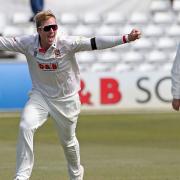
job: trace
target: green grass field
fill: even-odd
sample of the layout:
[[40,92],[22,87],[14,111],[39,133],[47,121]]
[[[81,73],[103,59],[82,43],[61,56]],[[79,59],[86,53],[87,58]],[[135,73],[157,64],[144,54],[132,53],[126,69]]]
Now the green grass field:
[[[79,119],[77,130],[77,135],[80,143],[81,151],[81,161],[85,168],[85,175],[84,180],[180,180],[180,113],[159,113],[107,115],[81,115]],[[35,153],[35,163],[31,180],[68,180],[65,161],[63,152],[58,140],[55,128],[52,119],[48,119],[50,120],[38,130],[35,136],[35,145],[34,149]],[[0,180],[11,180],[14,174],[17,132],[18,132],[19,117],[0,117]]]

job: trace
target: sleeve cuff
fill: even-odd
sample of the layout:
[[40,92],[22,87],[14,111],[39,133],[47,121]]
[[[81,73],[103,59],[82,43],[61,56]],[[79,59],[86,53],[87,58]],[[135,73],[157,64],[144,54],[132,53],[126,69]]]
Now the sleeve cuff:
[[128,35],[128,34],[124,35],[122,37],[122,42],[124,43],[128,43],[129,42]]

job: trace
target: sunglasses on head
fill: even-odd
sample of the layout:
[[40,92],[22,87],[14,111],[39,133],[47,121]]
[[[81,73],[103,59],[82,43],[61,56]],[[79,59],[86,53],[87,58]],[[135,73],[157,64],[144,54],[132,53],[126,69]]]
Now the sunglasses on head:
[[45,31],[43,32],[48,32],[52,29],[54,31],[55,31],[59,28],[58,27],[55,23],[54,25],[48,25],[43,27],[39,27],[41,28]]

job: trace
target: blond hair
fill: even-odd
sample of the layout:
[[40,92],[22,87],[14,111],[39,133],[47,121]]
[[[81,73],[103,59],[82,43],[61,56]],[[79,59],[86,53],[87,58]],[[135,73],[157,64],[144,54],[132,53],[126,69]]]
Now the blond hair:
[[47,20],[52,17],[56,19],[55,15],[49,10],[45,11],[41,11],[36,14],[34,18],[34,20],[36,24],[36,26],[37,28],[41,26],[43,22]]

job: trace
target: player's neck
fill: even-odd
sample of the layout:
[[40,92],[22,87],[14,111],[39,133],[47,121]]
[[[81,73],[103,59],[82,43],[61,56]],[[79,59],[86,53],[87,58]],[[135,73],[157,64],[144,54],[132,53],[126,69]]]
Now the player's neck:
[[40,38],[40,35],[39,38],[40,48],[44,49],[44,51],[47,51],[51,45],[44,41],[42,41],[44,40]]

